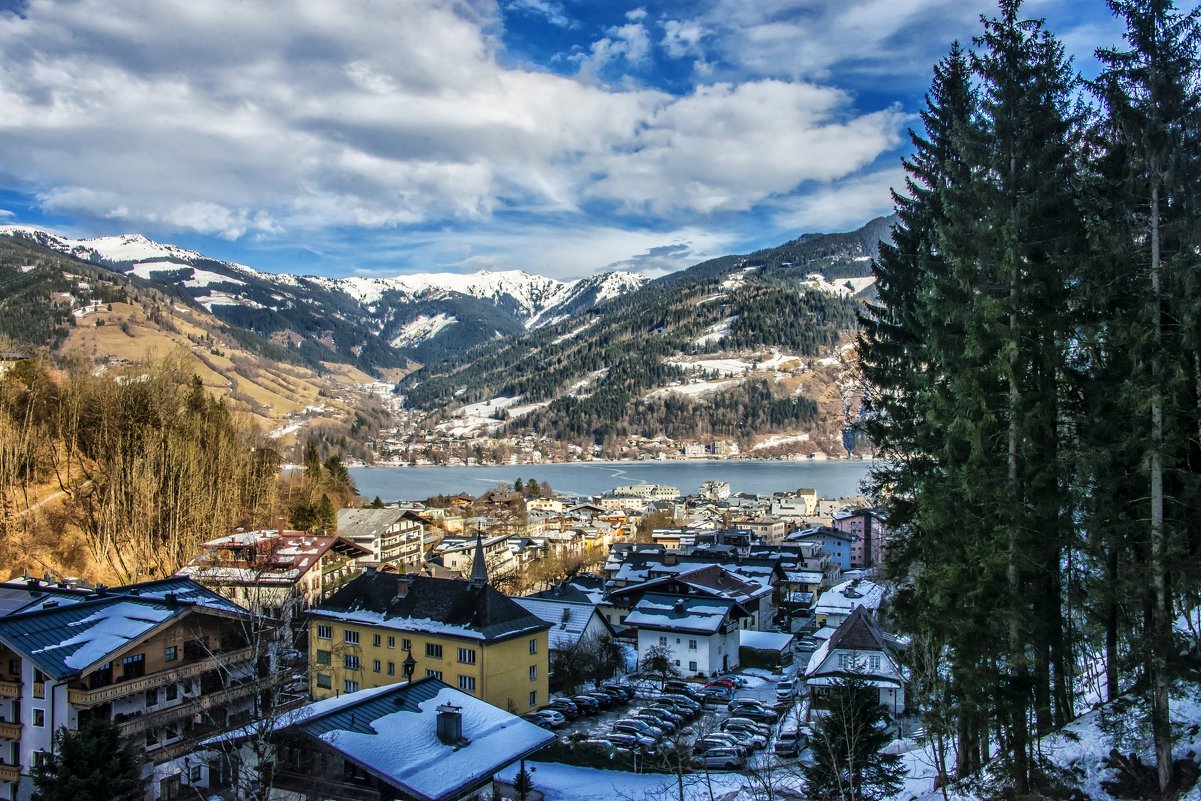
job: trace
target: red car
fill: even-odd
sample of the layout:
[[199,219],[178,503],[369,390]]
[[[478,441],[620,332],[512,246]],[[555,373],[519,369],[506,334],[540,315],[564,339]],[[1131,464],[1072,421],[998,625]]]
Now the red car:
[[732,691],[736,689],[735,682],[731,679],[722,677],[709,682],[704,686],[709,687],[717,686],[724,687]]

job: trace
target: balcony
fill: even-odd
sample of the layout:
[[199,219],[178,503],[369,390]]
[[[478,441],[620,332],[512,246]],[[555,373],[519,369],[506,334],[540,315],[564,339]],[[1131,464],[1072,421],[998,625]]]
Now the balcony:
[[0,681],[0,698],[21,698],[21,685],[19,682],[7,681]]
[[6,722],[0,721],[0,738],[10,740],[19,741],[21,737],[21,723]]
[[87,708],[106,703],[170,683],[175,683],[210,671],[219,666],[227,666],[253,659],[256,649],[249,647],[241,649],[219,653],[206,657],[191,664],[126,681],[121,681],[91,690],[72,688],[68,690],[68,702],[74,707]]
[[140,733],[149,728],[180,720],[212,709],[227,702],[248,696],[270,685],[275,679],[274,678],[257,681],[252,681],[192,699],[187,699],[181,704],[152,712],[118,723],[118,730],[121,736],[125,737]]
[[19,766],[3,764],[0,764],[0,782],[6,782],[15,784],[19,782],[21,774]]

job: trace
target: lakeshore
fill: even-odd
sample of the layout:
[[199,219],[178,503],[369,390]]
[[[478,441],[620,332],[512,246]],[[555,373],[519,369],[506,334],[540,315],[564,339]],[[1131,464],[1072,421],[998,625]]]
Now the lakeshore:
[[492,466],[456,466],[354,467],[349,472],[361,495],[370,499],[377,496],[387,501],[424,499],[433,495],[466,492],[474,495],[497,485],[511,485],[517,479],[548,482],[555,491],[588,496],[601,494],[620,484],[643,483],[676,486],[685,494],[693,493],[704,481],[728,481],[733,492],[768,494],[812,486],[821,497],[847,497],[862,494],[861,485],[875,462],[867,460],[815,460],[793,461],[739,460],[674,460],[659,462],[578,462]]

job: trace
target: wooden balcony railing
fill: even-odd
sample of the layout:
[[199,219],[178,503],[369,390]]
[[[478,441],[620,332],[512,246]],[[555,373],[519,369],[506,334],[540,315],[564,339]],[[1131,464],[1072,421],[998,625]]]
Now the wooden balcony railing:
[[269,685],[273,680],[267,680],[250,682],[187,700],[178,705],[155,711],[118,723],[118,730],[121,736],[130,736],[144,731],[149,728],[180,720],[195,714],[208,711],[230,701],[248,696]]
[[6,782],[15,784],[20,781],[20,766],[0,764],[0,782]]
[[126,681],[121,681],[91,690],[73,688],[68,690],[68,702],[73,706],[85,708],[92,707],[167,684],[176,682],[208,672],[219,667],[227,667],[254,658],[255,648],[247,648],[222,652],[187,665]]
[[10,740],[19,741],[21,737],[21,730],[22,724],[18,722],[0,722],[0,738]]
[[5,681],[0,681],[0,697],[7,698],[20,698],[21,694],[21,685],[19,682]]

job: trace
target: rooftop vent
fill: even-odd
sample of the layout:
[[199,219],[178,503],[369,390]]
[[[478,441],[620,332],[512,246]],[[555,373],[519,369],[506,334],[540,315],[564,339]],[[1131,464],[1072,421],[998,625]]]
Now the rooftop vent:
[[457,747],[465,745],[469,742],[462,736],[462,719],[461,714],[462,708],[449,703],[445,703],[437,707],[436,733],[439,740],[444,744]]
[[674,606],[674,611],[678,614],[683,614],[684,610],[684,605],[685,603],[683,599],[676,599]]

